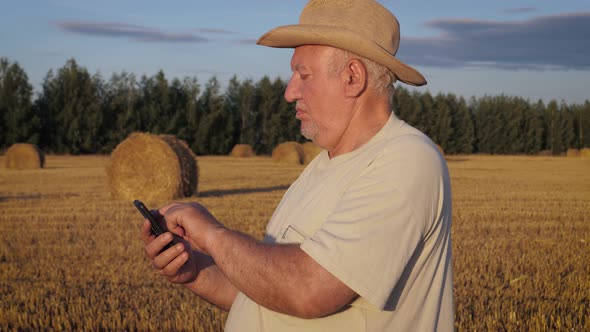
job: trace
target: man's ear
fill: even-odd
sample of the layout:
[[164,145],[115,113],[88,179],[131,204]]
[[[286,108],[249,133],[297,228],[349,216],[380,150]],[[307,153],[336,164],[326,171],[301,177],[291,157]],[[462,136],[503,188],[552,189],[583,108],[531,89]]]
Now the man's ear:
[[368,84],[368,80],[367,71],[363,63],[358,59],[352,59],[348,61],[346,68],[343,73],[345,81],[346,97],[357,97],[361,95],[366,89]]

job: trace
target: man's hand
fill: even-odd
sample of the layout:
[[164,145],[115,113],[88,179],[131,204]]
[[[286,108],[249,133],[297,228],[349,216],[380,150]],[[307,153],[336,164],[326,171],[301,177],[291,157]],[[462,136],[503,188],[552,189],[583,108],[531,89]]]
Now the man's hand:
[[198,250],[208,255],[209,241],[210,235],[215,232],[224,228],[222,224],[218,222],[216,218],[204,207],[197,203],[175,203],[162,207],[158,211],[165,221],[168,230],[182,238],[193,247],[193,249]]
[[141,237],[145,244],[144,251],[147,257],[151,260],[154,267],[159,273],[169,281],[173,283],[185,284],[194,281],[198,273],[198,268],[195,254],[190,251],[190,246],[186,241],[176,237],[176,243],[170,248],[162,252],[163,248],[173,240],[173,233],[167,232],[157,237],[152,234],[150,223],[146,219],[141,227]]
[[[196,241],[193,241],[191,234],[205,234],[199,228],[201,224],[206,229],[215,229],[222,228],[212,216],[201,205],[183,204],[172,204],[161,209],[158,218],[158,222],[164,222],[164,218],[161,214],[171,211],[167,216],[166,224],[175,233],[167,232],[157,237],[151,233],[151,227],[149,221],[145,220],[141,227],[141,237],[145,244],[144,251],[147,257],[151,260],[154,267],[164,278],[173,283],[184,284],[188,289],[210,302],[226,310],[230,308],[238,292],[235,288],[220,271],[211,257],[199,251],[200,237],[195,237]],[[165,251],[161,250],[174,239],[175,244]]]

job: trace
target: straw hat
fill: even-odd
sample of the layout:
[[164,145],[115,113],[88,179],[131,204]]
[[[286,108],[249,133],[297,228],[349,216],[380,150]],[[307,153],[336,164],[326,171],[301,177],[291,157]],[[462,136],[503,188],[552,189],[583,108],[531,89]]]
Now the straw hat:
[[426,81],[418,71],[398,60],[395,56],[398,49],[400,40],[399,23],[392,13],[374,0],[311,0],[304,8],[300,17],[299,24],[282,26],[269,31],[258,40],[257,44],[266,46],[282,48],[292,48],[302,45],[325,45],[335,47],[349,51],[372,60],[389,68],[399,80],[407,84],[418,86],[425,85]]

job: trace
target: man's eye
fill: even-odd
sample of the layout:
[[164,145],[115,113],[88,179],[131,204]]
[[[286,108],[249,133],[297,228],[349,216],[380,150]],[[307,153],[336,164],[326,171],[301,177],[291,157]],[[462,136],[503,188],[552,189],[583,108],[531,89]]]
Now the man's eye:
[[308,74],[300,74],[300,78],[303,80],[307,79],[310,75]]

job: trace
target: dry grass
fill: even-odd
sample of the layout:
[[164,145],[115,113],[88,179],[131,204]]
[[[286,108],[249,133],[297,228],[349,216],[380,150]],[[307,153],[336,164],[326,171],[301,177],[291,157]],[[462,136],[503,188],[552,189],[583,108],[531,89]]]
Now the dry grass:
[[304,158],[303,159],[303,163],[307,165],[308,164],[323,150],[322,148],[318,146],[314,143],[310,141],[303,143],[302,145]]
[[567,150],[566,155],[568,157],[579,157],[581,156],[580,151],[579,149],[575,149],[571,148]]
[[301,144],[297,142],[283,142],[275,147],[272,152],[272,160],[276,163],[282,164],[299,165],[304,162],[304,152],[303,148]]
[[44,155],[42,151],[35,145],[26,143],[16,143],[8,148],[5,154],[5,164],[6,168],[11,169],[21,170],[26,169],[36,169],[43,168],[44,164]]
[[[109,157],[96,156],[80,157],[47,156],[45,169],[16,171],[0,168],[0,223],[2,230],[0,240],[0,330],[165,330],[218,331],[222,329],[225,315],[178,286],[168,284],[155,275],[143,255],[138,230],[141,218],[131,203],[111,200],[104,169]],[[453,247],[455,276],[456,326],[458,331],[590,331],[590,185],[590,160],[581,158],[467,156],[448,158],[454,189]],[[200,197],[191,198],[207,205],[217,217],[231,227],[261,238],[266,223],[287,187],[304,167],[299,165],[276,167],[270,158],[198,157],[200,172]]]
[[476,326],[478,330],[501,331],[587,331],[590,327],[590,236],[589,214],[590,204],[590,161],[563,158],[523,157],[470,157],[465,160],[450,158],[454,193],[454,220],[453,228],[454,244],[455,290],[457,309],[457,326],[467,329]]
[[236,144],[232,149],[230,153],[230,156],[234,157],[238,157],[247,158],[255,156],[254,150],[253,149],[251,145],[247,144]]

